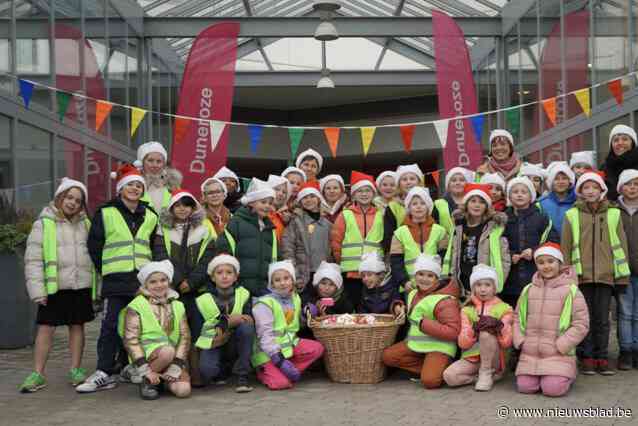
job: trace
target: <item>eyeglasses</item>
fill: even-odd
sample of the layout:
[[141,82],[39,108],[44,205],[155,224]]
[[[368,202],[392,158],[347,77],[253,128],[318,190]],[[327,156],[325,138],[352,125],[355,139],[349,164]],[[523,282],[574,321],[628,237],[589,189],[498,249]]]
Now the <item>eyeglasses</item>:
[[223,191],[221,190],[212,190],[210,191],[206,191],[203,193],[207,196],[212,195],[219,195],[223,194]]

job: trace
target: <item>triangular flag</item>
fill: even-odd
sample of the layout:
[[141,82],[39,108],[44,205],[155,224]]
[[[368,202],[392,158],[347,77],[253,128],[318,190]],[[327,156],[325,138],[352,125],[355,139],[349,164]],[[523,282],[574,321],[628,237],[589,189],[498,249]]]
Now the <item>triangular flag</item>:
[[176,145],[181,143],[184,137],[187,133],[189,129],[191,124],[191,120],[186,118],[176,117],[174,121],[174,136],[173,141]]
[[226,126],[226,122],[211,120],[210,123],[211,147],[211,152],[214,152],[217,146]]
[[252,180],[253,179],[248,178],[240,177],[242,190],[243,192],[247,192],[248,189]]
[[289,128],[288,130],[289,134],[291,151],[291,158],[293,159],[296,157],[300,143],[302,139],[304,132],[304,128]]
[[408,125],[404,126],[400,126],[400,130],[403,142],[404,148],[407,153],[411,153],[412,147],[413,137],[415,132],[416,126],[414,125]]
[[447,141],[447,136],[448,130],[449,120],[445,119],[446,120],[440,120],[436,121],[433,123],[439,139],[442,147],[445,148]]
[[480,115],[471,118],[471,122],[474,132],[476,144],[481,145],[482,139],[483,129],[485,121],[485,115]]
[[546,114],[550,121],[555,127],[556,123],[556,97],[551,97],[553,98],[546,99],[541,102]]
[[113,106],[114,105],[109,102],[97,100],[96,105],[96,117],[95,128],[96,132],[99,131],[105,120],[112,110]]
[[28,108],[32,96],[34,84],[29,81],[21,79],[19,79],[20,94],[22,97],[26,108]]
[[63,121],[65,115],[69,105],[71,98],[71,94],[66,92],[61,91],[57,91],[56,94],[58,114],[60,121]]
[[135,134],[137,129],[147,112],[146,110],[140,108],[134,107],[130,107],[131,109],[131,137]]
[[250,124],[249,129],[251,144],[251,151],[254,155],[255,154],[257,153],[257,149],[261,141],[263,126],[255,125],[251,125]]
[[615,98],[618,104],[622,104],[623,102],[623,96],[622,81],[620,78],[610,82],[607,84],[608,88],[611,93]]
[[333,158],[336,158],[337,149],[339,141],[340,132],[340,128],[325,128],[324,133],[329,145]]
[[367,156],[367,154],[371,145],[376,129],[376,127],[363,127],[360,129],[361,131],[362,144],[364,156]]
[[519,108],[514,108],[505,111],[505,115],[509,130],[514,138],[518,140],[520,133],[520,117]]
[[432,172],[431,174],[435,182],[437,187],[439,186],[440,173],[441,172],[437,170],[437,171]]
[[591,115],[590,93],[589,88],[585,88],[574,92],[574,94],[584,113],[590,118]]

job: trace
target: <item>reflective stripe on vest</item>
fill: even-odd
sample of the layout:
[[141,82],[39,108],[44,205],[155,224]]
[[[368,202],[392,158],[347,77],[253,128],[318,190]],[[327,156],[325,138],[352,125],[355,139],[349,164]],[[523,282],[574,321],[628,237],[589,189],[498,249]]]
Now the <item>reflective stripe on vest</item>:
[[[259,298],[255,304],[264,304],[270,309],[273,315],[273,332],[276,342],[280,347],[280,351],[285,358],[290,358],[293,354],[293,349],[299,342],[297,335],[300,327],[301,303],[300,297],[296,293],[292,295],[293,300],[294,310],[293,319],[291,323],[287,323],[284,311],[281,305],[276,299],[269,295]],[[256,336],[253,347],[253,353],[251,360],[253,367],[257,367],[270,361],[270,357],[259,347],[258,337]]]
[[490,265],[496,270],[498,278],[497,293],[501,292],[504,286],[505,278],[502,263],[502,256],[501,252],[500,239],[503,234],[504,230],[504,226],[497,226],[492,229],[489,235]]
[[[457,347],[456,342],[444,341],[423,333],[420,328],[420,323],[423,318],[427,318],[431,320],[435,320],[434,311],[437,304],[444,299],[453,298],[451,295],[434,294],[425,297],[412,309],[408,317],[410,325],[407,338],[407,345],[410,350],[420,353],[439,352],[446,354],[453,358],[456,354]],[[410,306],[418,290],[413,290],[408,296],[408,306]]]
[[[482,315],[487,315],[499,320],[512,308],[509,305],[503,302],[499,302],[489,308],[488,312],[487,312]],[[462,312],[465,313],[469,320],[471,325],[473,325],[479,320],[479,315],[474,305],[473,305],[463,307]],[[480,349],[478,337],[476,335],[476,343],[470,348],[462,352],[461,358],[466,358],[480,355]]]
[[414,274],[414,265],[419,254],[436,255],[438,250],[438,242],[447,237],[447,232],[443,227],[437,224],[433,224],[429,234],[428,239],[424,244],[420,245],[415,241],[407,225],[404,225],[398,228],[394,233],[394,235],[403,246],[404,258],[404,262],[406,271],[411,278]]
[[398,227],[402,225],[405,219],[406,213],[405,207],[399,202],[393,200],[388,203],[388,207],[392,212],[395,218],[396,222],[396,226]]
[[[560,336],[564,334],[571,325],[571,319],[573,300],[576,296],[578,289],[577,285],[573,284],[570,284],[570,289],[564,301],[559,320],[558,335]],[[519,327],[522,335],[524,335],[526,331],[528,308],[528,294],[532,284],[528,284],[523,290],[518,302],[519,314]],[[567,355],[575,355],[575,347]]]
[[147,359],[151,355],[153,351],[162,346],[169,345],[173,347],[177,346],[180,340],[180,324],[184,316],[185,310],[184,305],[180,302],[176,300],[171,301],[173,320],[172,329],[170,335],[166,334],[152,310],[151,305],[145,296],[138,295],[128,306],[119,313],[118,324],[118,331],[121,337],[124,337],[126,309],[129,308],[137,312],[140,318],[140,324],[141,334],[138,338]]
[[383,258],[383,252],[381,244],[383,237],[384,230],[383,225],[383,213],[379,210],[376,211],[373,224],[365,238],[362,236],[354,214],[350,209],[344,209],[342,212],[345,224],[345,235],[341,245],[341,260],[340,265],[343,272],[358,271],[361,258],[364,253],[376,252]]
[[[213,239],[210,233],[208,227],[205,237],[201,242],[199,251],[198,253],[197,262],[199,262],[205,252],[208,245]],[[165,246],[167,253],[169,257],[171,256],[172,246],[169,233],[170,229],[166,227],[162,227],[162,232]]]
[[[277,239],[276,232],[273,228],[272,233],[272,240],[273,242],[271,256],[271,260],[273,263],[277,261],[278,244]],[[236,250],[236,242],[234,238],[231,233],[227,230],[225,230],[224,233],[229,244],[231,249],[232,255],[235,256]]]
[[[162,197],[162,202],[160,208],[160,210],[166,208],[167,208],[170,203],[171,198],[171,194],[169,190],[165,187],[164,186]],[[144,201],[145,202],[150,206],[155,209],[155,207],[152,202],[152,201],[148,192],[145,192],[141,198],[140,201]]]
[[[607,211],[607,219],[609,239],[612,250],[614,275],[616,279],[631,275],[625,252],[618,236],[617,231],[620,221],[620,209],[610,207]],[[570,224],[572,233],[572,240],[571,261],[575,268],[578,275],[582,276],[583,273],[579,242],[580,242],[580,229],[579,218],[580,214],[578,208],[573,207],[566,212],[565,217]]]
[[[196,304],[204,320],[199,337],[195,344],[196,347],[205,350],[211,348],[214,339],[217,333],[217,327],[219,320],[220,311],[213,297],[210,293],[206,293],[196,298]],[[235,288],[234,304],[230,315],[241,315],[244,307],[250,298],[249,292],[243,287]]]
[[445,228],[447,232],[449,237],[451,238],[454,232],[455,225],[452,219],[449,204],[446,199],[437,199],[434,203],[434,208],[438,211],[439,224]]
[[[547,240],[551,231],[553,224],[552,219],[547,216],[548,220],[548,224],[544,231],[543,232],[540,239],[539,244],[540,245],[544,244]],[[543,214],[543,210],[541,205],[540,202],[537,202],[533,205]]]
[[102,255],[102,274],[105,276],[112,273],[130,272],[136,270],[138,270],[152,259],[150,244],[150,237],[157,224],[157,215],[151,210],[146,208],[144,221],[138,230],[134,239],[128,226],[120,212],[114,207],[102,208],[102,213],[106,237]]
[[218,237],[218,235],[214,226],[211,220],[207,218],[205,219],[204,220],[204,225],[208,228],[209,232],[210,236],[211,234],[212,239],[216,241]]

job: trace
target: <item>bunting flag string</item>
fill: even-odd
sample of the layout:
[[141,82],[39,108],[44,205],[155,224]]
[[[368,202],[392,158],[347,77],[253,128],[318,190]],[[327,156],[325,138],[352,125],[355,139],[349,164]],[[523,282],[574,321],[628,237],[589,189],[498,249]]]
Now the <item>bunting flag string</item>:
[[623,97],[622,80],[623,79],[620,78],[613,80],[608,83],[607,86],[609,90],[616,100],[619,105],[623,103]]
[[443,120],[438,120],[433,123],[437,134],[442,147],[445,148],[445,147],[447,143],[447,136],[448,132],[449,120],[447,119],[441,119]]
[[113,108],[113,104],[109,102],[103,101],[96,101],[96,118],[95,127],[96,133],[101,128],[105,120],[108,116]]
[[440,171],[438,170],[430,173],[433,178],[435,182],[437,187],[439,186],[440,176]]
[[329,145],[333,158],[336,158],[337,149],[339,141],[340,133],[340,128],[334,127],[329,128],[325,128],[324,133]]
[[226,123],[221,121],[211,120],[210,123],[211,147],[211,152],[214,152],[224,131],[226,127]]
[[289,128],[288,130],[290,142],[291,150],[291,157],[292,159],[296,158],[299,147],[304,134],[304,128]]
[[518,139],[520,134],[520,106],[515,108],[507,109],[505,112],[506,121],[508,125],[507,126],[510,132],[515,139]]
[[403,126],[400,126],[400,130],[405,151],[409,154],[411,153],[413,141],[413,137],[416,129],[416,125],[407,125]]
[[585,88],[577,91],[574,94],[578,102],[586,116],[590,117],[591,115],[590,93],[589,88]]
[[58,110],[58,114],[60,121],[63,121],[70,103],[71,98],[71,94],[66,92],[58,91],[56,94],[57,106]]
[[184,137],[187,133],[190,127],[191,121],[186,119],[180,118],[176,118],[174,121],[174,136],[173,141],[175,145],[179,145],[182,141]]
[[130,134],[132,138],[133,137],[140,124],[147,112],[146,110],[140,108],[134,107],[130,107],[131,109],[131,130]]
[[20,94],[23,99],[26,108],[28,109],[32,95],[34,86],[34,83],[26,80],[20,79],[19,82]]
[[364,156],[367,156],[370,146],[371,146],[376,129],[376,127],[363,127],[365,128],[361,128],[361,134],[362,144]]

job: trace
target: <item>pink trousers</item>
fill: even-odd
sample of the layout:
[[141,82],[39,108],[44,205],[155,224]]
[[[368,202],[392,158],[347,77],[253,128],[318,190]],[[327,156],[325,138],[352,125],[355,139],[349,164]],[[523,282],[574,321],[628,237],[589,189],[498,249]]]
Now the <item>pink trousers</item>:
[[[306,339],[300,339],[299,343],[293,348],[293,356],[287,360],[292,362],[299,371],[302,372],[323,355],[324,347],[317,341]],[[257,369],[257,379],[271,390],[279,390],[293,388],[293,383],[270,361]]]
[[573,382],[573,379],[563,376],[549,375],[544,376],[526,375],[517,375],[516,380],[517,388],[520,393],[532,394],[542,390],[542,395],[556,397],[565,395],[569,391],[570,387]]

